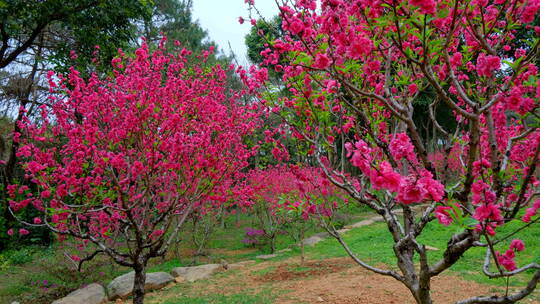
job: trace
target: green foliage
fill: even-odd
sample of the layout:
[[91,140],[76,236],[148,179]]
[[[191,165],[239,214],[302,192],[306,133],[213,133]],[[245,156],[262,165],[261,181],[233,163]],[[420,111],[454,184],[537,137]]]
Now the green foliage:
[[24,247],[20,249],[13,249],[4,251],[0,256],[0,260],[4,260],[4,259],[10,264],[15,265],[19,265],[28,263],[32,261],[33,260],[33,256],[32,256],[35,252],[34,248],[30,247]]
[[252,63],[258,64],[262,62],[264,58],[260,54],[263,50],[267,48],[264,44],[269,44],[275,40],[279,38],[283,37],[284,33],[281,28],[281,24],[282,22],[280,16],[274,16],[271,20],[267,21],[261,19],[257,21],[257,24],[251,28],[249,33],[245,36],[245,43],[247,47],[247,53],[248,57]]
[[36,246],[28,246],[17,249],[10,249],[0,253],[0,275],[3,279],[0,285],[0,303],[9,303],[16,300],[22,303],[47,304],[86,284],[103,281],[107,277],[113,278],[126,271],[122,268],[113,266],[107,256],[100,256],[95,260],[85,265],[82,272],[77,271],[74,264],[67,259],[65,250],[59,246],[46,247]]
[[173,48],[173,41],[179,41],[181,46],[198,53],[214,43],[207,41],[207,32],[196,22],[192,19],[192,2],[184,0],[153,0],[154,4],[150,20],[146,20],[143,26],[141,35],[146,37],[149,42],[156,43],[160,40],[163,35],[167,37],[169,41],[168,46]]
[[[137,0],[88,0],[66,1],[60,0],[38,1],[30,1],[18,0],[6,2],[0,8],[0,17],[4,21],[2,25],[7,37],[11,39],[10,44],[13,49],[20,48],[24,52],[28,47],[39,44],[47,49],[49,55],[45,59],[61,70],[74,65],[83,71],[91,63],[91,59],[97,55],[101,61],[108,62],[116,53],[117,48],[127,47],[135,38],[136,21],[150,17],[149,2]],[[70,53],[73,49],[78,55],[78,59],[70,59]],[[101,46],[99,54],[94,54],[96,44]]]
[[[263,19],[258,20],[256,26],[251,27],[250,32],[245,37],[245,44],[247,48],[247,55],[250,61],[255,64],[259,64],[263,62],[264,59],[260,53],[273,43],[275,40],[283,37],[284,33],[281,26],[282,22],[281,18],[279,16],[275,16],[268,21],[262,20]],[[271,79],[281,79],[282,74],[275,71],[273,66],[269,66],[269,75]]]
[[[413,115],[413,119],[425,144],[432,151],[442,148],[438,146],[438,140],[445,137],[433,126],[433,122],[430,118],[429,106],[438,98],[433,88],[429,87],[419,92],[419,93],[413,103],[414,110]],[[436,120],[446,132],[453,133],[457,127],[457,122],[450,107],[445,102],[438,102],[433,110]]]

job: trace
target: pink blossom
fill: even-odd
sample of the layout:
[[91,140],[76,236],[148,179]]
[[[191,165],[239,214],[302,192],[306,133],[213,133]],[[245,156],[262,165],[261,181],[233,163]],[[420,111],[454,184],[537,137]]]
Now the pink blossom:
[[45,199],[50,197],[51,195],[50,191],[48,190],[44,190],[46,191],[42,191],[41,194],[41,198]]
[[305,27],[303,23],[300,19],[295,18],[291,23],[289,27],[290,30],[292,34],[297,35],[303,31]]
[[7,230],[7,234],[10,236],[13,236],[14,234],[14,229],[10,228],[12,229]]
[[524,23],[530,23],[534,21],[536,13],[540,8],[540,1],[536,0],[531,0],[527,2],[527,6],[524,8],[521,16],[520,21]]
[[440,223],[446,226],[450,225],[453,221],[453,220],[449,213],[452,209],[451,207],[445,206],[438,206],[435,210],[435,215]]
[[[429,171],[425,170],[422,172],[422,176],[418,181],[422,188],[426,189],[430,199],[434,201],[438,201],[442,200],[443,197],[445,192],[444,187],[439,181],[433,179],[433,176]],[[428,198],[427,195],[426,198]]]
[[477,59],[476,69],[479,76],[491,77],[493,72],[498,69],[500,68],[501,62],[499,56],[487,55],[484,53],[480,53],[480,54]]
[[410,175],[409,177],[402,179],[397,197],[396,198],[398,201],[404,204],[409,204],[416,203],[420,202],[425,199],[426,195],[428,192],[423,186],[422,184],[418,183],[416,178]]
[[414,147],[411,142],[407,134],[405,133],[397,133],[395,137],[390,143],[389,147],[392,154],[398,161],[404,158],[416,163],[416,157],[414,151]]
[[400,174],[394,171],[389,162],[383,161],[380,166],[379,170],[371,170],[371,181],[374,189],[386,189],[392,192],[397,192],[400,186],[402,178]]
[[410,95],[414,95],[418,90],[417,84],[413,83],[408,86],[409,94]]
[[28,235],[29,233],[29,231],[23,228],[21,228],[20,230],[19,228],[19,233],[21,236]]
[[360,140],[355,143],[354,147],[349,143],[345,143],[345,147],[347,151],[347,158],[352,156],[351,161],[352,165],[361,169],[363,173],[367,175],[370,174],[370,170],[371,156],[370,157],[371,150],[368,146],[366,142],[362,140]]
[[538,209],[540,209],[540,208],[534,206],[530,208],[527,208],[525,212],[525,213],[522,218],[523,221],[527,223],[531,221],[531,218],[537,214]]
[[38,225],[42,223],[42,220],[40,218],[36,217],[33,219],[33,223]]
[[420,11],[425,14],[435,14],[436,8],[436,4],[434,0],[411,0],[410,3],[412,5],[420,7]]
[[77,255],[71,255],[70,257],[73,261],[78,262],[82,259]]
[[500,209],[495,205],[492,203],[488,203],[490,204],[483,204],[477,208],[476,208],[475,212],[473,216],[476,219],[481,222],[488,221],[500,222],[503,221],[503,217],[502,217]]
[[450,62],[452,66],[453,67],[455,68],[461,66],[462,64],[462,54],[459,52],[455,52],[450,58]]
[[496,252],[496,256],[498,263],[502,266],[508,271],[512,271],[518,268],[517,267],[515,260],[514,261],[515,256],[513,251],[511,250],[507,250],[504,255],[502,255],[498,252]]
[[358,37],[354,39],[353,40],[348,50],[347,54],[353,59],[358,59],[364,56],[365,56],[371,52],[372,48],[372,41],[369,39],[365,37]]
[[488,0],[474,0],[470,3],[479,7],[484,7],[488,4]]
[[314,68],[323,69],[325,69],[330,66],[330,59],[327,54],[322,53],[318,53],[315,57],[315,61],[313,65]]
[[150,237],[153,238],[158,238],[165,233],[164,232],[164,231],[160,229],[156,229],[158,230],[154,230],[151,234]]
[[525,249],[525,245],[523,241],[519,239],[515,239],[513,240],[512,240],[510,245],[510,249],[514,249],[518,251],[523,251]]

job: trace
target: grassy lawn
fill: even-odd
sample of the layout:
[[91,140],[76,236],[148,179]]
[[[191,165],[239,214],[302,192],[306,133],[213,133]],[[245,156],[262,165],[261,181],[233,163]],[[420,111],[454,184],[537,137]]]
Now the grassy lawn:
[[[391,268],[396,268],[396,261],[392,248],[393,243],[385,223],[376,223],[372,225],[354,229],[344,235],[344,239],[349,246],[359,257],[376,265],[385,264]],[[506,286],[506,279],[502,278],[496,279],[489,279],[481,272],[485,254],[485,248],[472,248],[454,265],[450,268],[451,272],[456,273],[467,279],[486,284],[502,286]],[[534,261],[540,262],[540,223],[521,231],[495,248],[503,253],[508,247],[511,240],[515,238],[522,239],[526,245],[525,251],[516,254],[516,260],[518,267]],[[435,251],[428,251],[429,262],[433,264],[442,257],[446,245],[452,234],[456,231],[456,227],[446,227],[435,221],[428,225],[420,240],[423,244],[442,249]],[[319,259],[346,256],[345,251],[335,239],[327,239],[315,246],[307,249],[307,253],[311,256]],[[531,277],[535,271],[531,270],[509,280],[510,286],[520,286]],[[515,221],[497,230],[497,236],[503,236],[507,232],[512,231],[524,224]]]

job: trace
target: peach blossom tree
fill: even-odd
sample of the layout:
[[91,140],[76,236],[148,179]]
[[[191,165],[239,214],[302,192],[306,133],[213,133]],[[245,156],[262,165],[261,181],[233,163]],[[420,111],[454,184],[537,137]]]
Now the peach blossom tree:
[[[540,279],[540,266],[537,261],[517,266],[515,258],[527,245],[512,236],[517,232],[538,224],[540,203],[536,168],[540,152],[538,54],[540,27],[535,25],[540,5],[538,0],[347,0],[298,0],[294,1],[278,1],[285,36],[267,43],[263,64],[283,73],[283,84],[287,92],[277,99],[264,98],[269,95],[260,91],[260,101],[289,124],[291,136],[310,147],[309,155],[335,185],[347,191],[356,203],[365,205],[384,218],[392,239],[398,269],[390,270],[371,265],[357,256],[331,226],[329,231],[359,265],[376,273],[394,278],[407,286],[417,303],[432,303],[431,290],[432,278],[449,269],[469,250],[478,247],[485,249],[485,263],[478,269],[490,278],[509,278],[522,273],[528,273],[525,285],[519,290],[501,295],[486,295],[465,299],[458,303],[514,303],[531,294]],[[433,92],[429,107],[429,117],[439,139],[437,152],[444,163],[436,165],[413,117],[418,96]],[[449,238],[442,259],[430,260],[424,243],[420,238],[428,224],[437,220],[443,225],[456,225],[460,230]],[[443,106],[451,111],[456,127],[448,130],[438,117],[436,110]],[[517,230],[500,232],[508,223],[519,223]],[[254,1],[246,1],[254,13]],[[451,152],[452,166],[445,164]]]
[[68,76],[49,74],[51,108],[42,107],[42,120],[38,123],[26,118],[17,137],[20,142],[19,156],[24,160],[23,167],[34,188],[10,186],[10,208],[14,214],[25,208],[34,208],[42,212],[29,226],[46,226],[62,238],[70,236],[81,241],[80,249],[93,245],[97,250],[90,255],[73,258],[83,262],[103,252],[120,265],[132,268],[135,272],[133,294],[135,303],[143,303],[147,263],[151,258],[163,256],[177,237],[185,221],[194,213],[228,200],[231,194],[228,185],[247,164],[254,150],[244,143],[244,139],[254,131],[258,123],[256,107],[243,104],[241,98],[244,93],[227,90],[227,71],[218,65],[212,66],[205,64],[210,52],[204,52],[197,60],[201,65],[186,64],[191,53],[184,49],[178,54],[166,53],[162,46],[151,53],[144,42],[132,57],[119,52],[119,56],[112,60],[113,74],[103,77],[94,74],[86,81],[72,68]]

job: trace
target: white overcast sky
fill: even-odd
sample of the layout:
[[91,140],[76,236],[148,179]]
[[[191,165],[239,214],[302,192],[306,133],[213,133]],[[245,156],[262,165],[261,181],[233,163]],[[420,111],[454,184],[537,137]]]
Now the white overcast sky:
[[[207,30],[210,38],[218,44],[219,48],[229,54],[229,48],[228,43],[230,42],[233,51],[236,55],[240,64],[245,64],[248,62],[246,52],[246,48],[244,42],[244,36],[248,33],[251,26],[248,17],[248,7],[243,0],[193,0],[193,16],[203,28]],[[255,0],[255,4],[265,18],[269,18],[277,14],[278,10],[274,0]],[[243,16],[246,21],[244,24],[240,25],[237,18]]]

